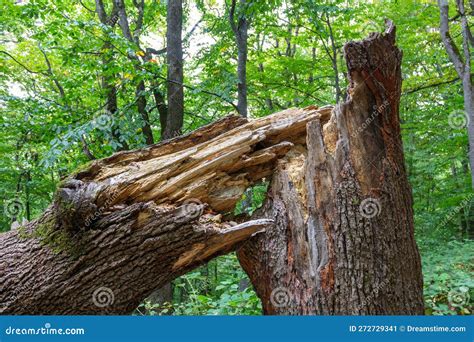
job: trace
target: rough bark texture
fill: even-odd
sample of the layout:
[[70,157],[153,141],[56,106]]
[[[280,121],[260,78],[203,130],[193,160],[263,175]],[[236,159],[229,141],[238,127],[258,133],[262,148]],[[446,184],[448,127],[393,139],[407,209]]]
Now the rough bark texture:
[[270,187],[267,201],[255,217],[275,219],[275,227],[245,243],[238,252],[239,260],[248,274],[262,302],[265,314],[423,314],[422,279],[420,257],[415,243],[411,191],[405,170],[399,122],[399,102],[401,86],[401,53],[395,45],[395,28],[390,22],[385,34],[373,34],[366,40],[346,44],[344,48],[350,79],[350,99],[335,108],[329,121],[313,120],[307,124],[307,149],[295,145],[279,163]]
[[332,107],[320,109],[289,110],[250,122],[238,116],[230,116],[189,134],[136,151],[124,151],[102,160],[96,160],[64,181],[58,188],[54,202],[40,218],[17,229],[0,235],[0,314],[127,314],[134,310],[142,300],[157,288],[218,255],[235,250],[241,242],[266,228],[271,229],[271,220],[254,220],[237,225],[224,220],[222,215],[232,210],[246,188],[254,182],[271,174],[277,159],[282,156],[305,135],[307,121],[320,117],[328,119]]
[[114,212],[99,220],[87,231],[71,236],[62,231],[53,231],[54,213],[48,210],[42,218],[26,227],[0,235],[0,314],[130,314],[151,291],[218,255],[232,251],[240,241],[268,226],[271,221],[253,221],[232,227],[228,224],[220,223],[215,215],[199,215],[204,206],[163,207],[150,202],[133,204],[124,209]]
[[180,134],[182,129],[184,112],[183,72],[182,28],[182,17],[183,11],[182,4],[182,0],[168,1],[167,8],[167,48],[168,80],[167,84],[168,108],[167,120],[164,131],[162,129],[162,139],[170,139]]

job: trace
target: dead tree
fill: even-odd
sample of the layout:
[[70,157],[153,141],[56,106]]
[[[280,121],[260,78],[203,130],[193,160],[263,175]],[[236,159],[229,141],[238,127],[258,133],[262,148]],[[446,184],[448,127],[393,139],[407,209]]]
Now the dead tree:
[[[395,31],[392,26],[385,35],[375,35],[361,42],[347,44],[345,48],[351,79],[352,99],[338,107],[291,109],[255,120],[230,116],[187,135],[134,151],[123,151],[105,159],[93,161],[60,184],[52,205],[37,219],[14,230],[0,235],[0,314],[127,314],[134,310],[153,290],[217,256],[238,249],[241,263],[249,274],[267,314],[368,313],[382,314],[401,313],[422,313],[420,262],[413,235],[413,219],[411,196],[403,163],[398,116],[398,104],[400,93],[400,53],[394,45]],[[274,176],[267,202],[257,217],[238,224],[230,214],[246,189],[257,181]]]

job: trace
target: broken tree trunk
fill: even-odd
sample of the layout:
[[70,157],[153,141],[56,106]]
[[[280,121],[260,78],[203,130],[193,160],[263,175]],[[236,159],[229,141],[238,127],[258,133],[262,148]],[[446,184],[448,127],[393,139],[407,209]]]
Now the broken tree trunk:
[[346,43],[344,50],[350,77],[349,100],[336,107],[329,121],[313,120],[307,124],[307,149],[295,147],[279,162],[271,183],[267,201],[254,217],[275,219],[275,227],[249,240],[238,252],[239,260],[253,283],[266,314],[354,314],[423,314],[422,279],[420,257],[415,243],[411,191],[405,170],[399,119],[399,103],[401,87],[401,53],[395,45],[395,27],[389,22],[386,34],[373,34],[364,41]]
[[264,177],[272,175],[276,161],[295,145],[305,141],[306,123],[317,118],[328,121],[332,107],[319,109],[288,110],[265,118],[251,121],[235,116],[230,116],[185,136],[135,151],[120,152],[108,158],[95,161],[60,184],[53,203],[40,218],[17,229],[0,235],[0,314],[126,314],[131,312],[155,289],[217,256],[235,250],[241,242],[271,226],[272,220],[252,220],[238,225],[222,219],[222,214],[231,212],[247,187]]

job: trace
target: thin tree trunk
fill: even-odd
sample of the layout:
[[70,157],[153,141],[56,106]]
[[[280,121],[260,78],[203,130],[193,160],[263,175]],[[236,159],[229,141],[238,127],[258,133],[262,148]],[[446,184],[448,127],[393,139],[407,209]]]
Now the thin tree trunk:
[[[117,151],[130,150],[128,143],[123,139],[122,140],[121,134],[118,128],[120,126],[115,123],[118,116],[117,91],[116,87],[113,83],[113,79],[107,76],[103,78],[103,86],[106,91],[106,112],[114,118],[111,129],[111,133],[113,137],[120,145]],[[109,59],[105,59],[103,64],[107,64]]]
[[[132,32],[129,25],[125,2],[122,0],[113,0],[114,7],[116,11],[120,28],[125,39],[126,39],[131,43],[135,44],[137,48],[141,51],[139,38],[143,24],[144,6],[144,1],[134,1],[134,4],[138,12],[138,16],[135,21],[135,30]],[[144,81],[140,80],[136,87],[136,92],[135,92],[137,104],[137,109],[143,121],[142,132],[145,138],[146,144],[149,145],[153,144],[154,140],[149,117],[146,107],[147,102],[146,98]],[[128,57],[135,63],[135,68],[138,72],[139,57],[134,54],[129,54]]]
[[337,62],[337,50],[334,36],[331,23],[330,18],[328,13],[326,13],[326,22],[328,26],[330,42],[331,44],[331,53],[330,58],[331,60],[334,73],[335,86],[336,96],[336,102],[337,104],[342,97],[342,95],[339,79],[339,74]]
[[469,145],[469,152],[468,156],[471,172],[471,179],[473,190],[474,188],[474,96],[472,82],[470,74],[466,73],[463,78],[463,86],[464,102],[464,106],[467,117],[467,126]]
[[145,84],[143,80],[138,83],[136,90],[137,104],[138,111],[143,121],[142,131],[147,145],[151,145],[154,144],[153,132],[152,131],[148,112],[146,107],[147,103],[146,97],[144,93],[145,93]]
[[158,88],[158,84],[155,80],[152,83],[153,92],[152,90],[155,101],[155,104],[159,114],[160,120],[161,131],[163,132],[166,131],[167,117],[168,113],[168,109],[163,95]]
[[[104,75],[102,78],[102,86],[105,90],[106,94],[106,101],[105,108],[107,113],[114,118],[117,118],[118,113],[117,94],[117,90],[115,84],[114,76],[108,75]],[[107,14],[102,0],[95,0],[96,5],[95,9],[101,23],[113,29],[118,19],[117,10],[115,3],[109,15]],[[129,147],[126,141],[122,139],[118,126],[114,121],[111,128],[111,136],[120,144],[119,151],[125,150],[129,150]],[[102,60],[103,66],[109,65],[113,60],[113,54],[111,44],[107,37],[107,39],[103,46],[104,54]]]
[[[240,115],[244,117],[248,116],[247,88],[247,73],[246,69],[247,61],[247,24],[239,29],[238,50],[238,72],[237,70],[238,78],[238,102],[237,106]],[[245,22],[247,21],[243,20]]]
[[240,262],[250,278],[262,302],[264,314],[423,314],[422,278],[420,258],[414,237],[412,197],[405,170],[399,121],[399,103],[401,87],[401,53],[395,45],[395,27],[390,23],[385,35],[378,34],[360,42],[347,43],[344,49],[350,78],[350,99],[336,107],[329,121],[317,120],[307,123],[307,149],[296,145],[278,165],[272,180],[266,203],[254,217],[275,219],[275,228],[246,242],[238,252]]
[[[181,134],[184,116],[183,63],[182,36],[183,5],[181,0],[174,0],[167,3],[167,31],[166,35],[167,41],[167,63],[168,67],[167,76],[167,91],[168,105],[166,115],[163,115],[163,105],[157,107],[160,112],[161,133],[161,140],[171,139]],[[172,301],[172,283],[167,283],[154,292],[151,299],[160,304]],[[154,94],[156,103],[161,100],[159,95],[156,91]]]
[[167,77],[168,81],[167,85],[168,109],[167,121],[164,132],[162,130],[162,139],[169,139],[180,134],[183,125],[184,109],[183,73],[182,27],[183,13],[182,0],[168,1],[167,16],[167,58],[168,70]]

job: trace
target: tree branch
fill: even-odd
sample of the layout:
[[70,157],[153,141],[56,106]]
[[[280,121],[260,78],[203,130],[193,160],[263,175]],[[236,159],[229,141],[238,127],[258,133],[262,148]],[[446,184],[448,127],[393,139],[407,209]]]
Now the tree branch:
[[138,46],[138,42],[135,41],[130,29],[124,3],[123,0],[113,0],[114,4],[117,8],[117,13],[119,17],[119,25],[125,38],[131,42],[135,42]]
[[229,19],[232,30],[235,33],[233,34],[237,34],[238,32],[237,25],[236,27],[235,20],[235,14],[236,4],[236,0],[231,0],[231,4],[229,12]]
[[49,58],[48,58],[46,53],[41,46],[41,45],[38,44],[38,47],[41,52],[43,55],[48,68],[47,72],[55,84],[59,92],[62,99],[65,99],[65,93],[64,89],[58,80],[55,76],[52,70],[52,67]]
[[39,74],[45,76],[49,76],[47,72],[43,71],[35,71],[29,68],[19,61],[9,53],[5,51],[1,50],[0,49],[0,53],[2,53],[6,55],[28,72],[34,74]]
[[435,87],[442,85],[451,84],[460,81],[459,77],[457,77],[455,78],[450,80],[444,81],[439,82],[425,85],[417,87],[404,91],[402,95],[406,95],[410,94],[423,90]]

